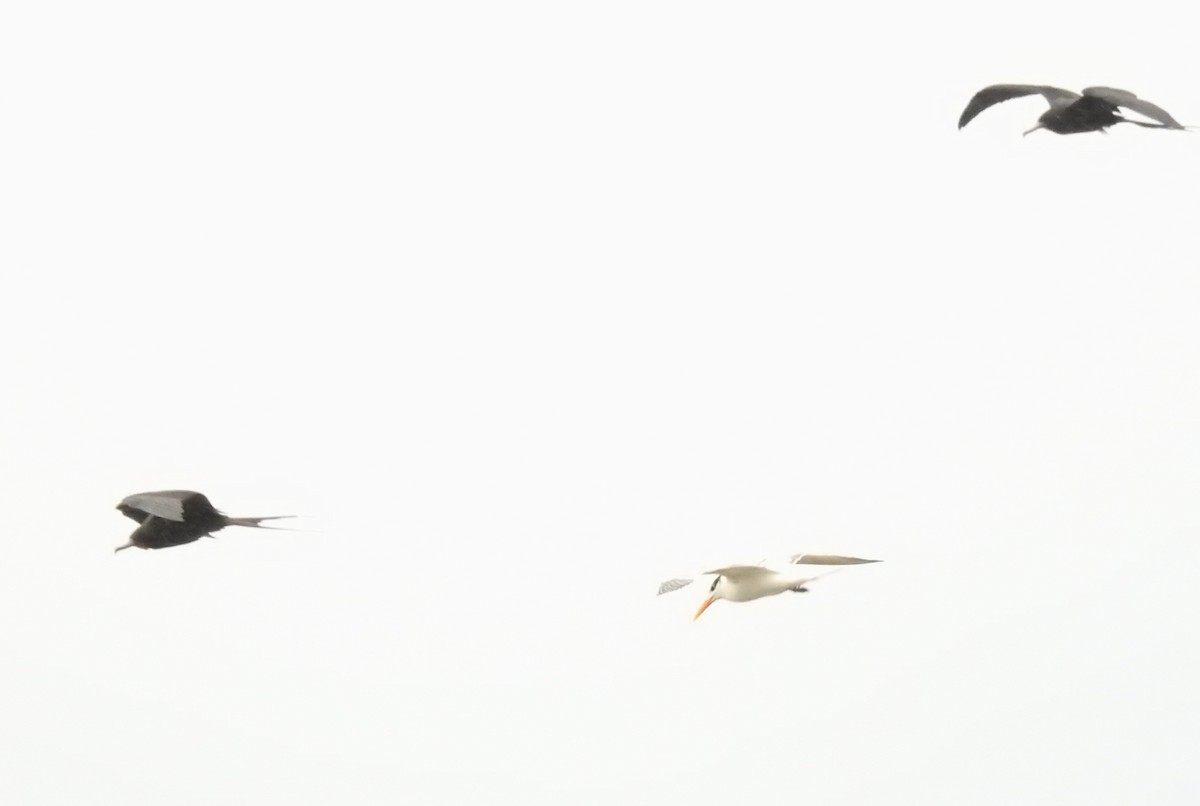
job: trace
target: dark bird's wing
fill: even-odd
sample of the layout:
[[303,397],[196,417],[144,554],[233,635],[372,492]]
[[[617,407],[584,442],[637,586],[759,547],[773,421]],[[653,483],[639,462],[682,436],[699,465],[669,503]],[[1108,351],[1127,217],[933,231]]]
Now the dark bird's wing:
[[1103,87],[1090,87],[1083,90],[1083,95],[1097,98],[1130,110],[1160,123],[1162,127],[1181,129],[1185,128],[1163,109],[1152,103],[1140,99],[1131,92],[1113,88]]
[[117,509],[123,514],[141,524],[153,517],[144,511],[127,503],[127,499],[118,505]]
[[865,559],[853,557],[830,555],[796,554],[790,558],[791,564],[836,565],[865,564],[869,563],[880,562],[877,560]]
[[975,94],[962,113],[958,125],[960,129],[988,107],[1011,99],[1036,94],[1043,95],[1051,107],[1069,104],[1081,96],[1077,93],[1056,87],[1037,85],[1016,85],[1002,84],[987,87]]
[[674,591],[691,584],[692,579],[686,579],[678,578],[665,581],[660,584],[657,595],[660,595]]
[[181,522],[196,514],[215,514],[215,510],[204,495],[196,492],[174,490],[143,493],[132,495],[124,499],[118,507],[122,512],[140,522],[145,521],[127,510],[133,510],[166,520]]

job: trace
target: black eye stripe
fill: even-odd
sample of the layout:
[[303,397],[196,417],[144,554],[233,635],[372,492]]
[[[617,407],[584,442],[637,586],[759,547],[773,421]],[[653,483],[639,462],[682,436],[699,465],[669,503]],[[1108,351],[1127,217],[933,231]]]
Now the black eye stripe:
[[715,589],[720,581],[721,578],[718,576],[714,581],[710,589],[710,593],[715,591]]

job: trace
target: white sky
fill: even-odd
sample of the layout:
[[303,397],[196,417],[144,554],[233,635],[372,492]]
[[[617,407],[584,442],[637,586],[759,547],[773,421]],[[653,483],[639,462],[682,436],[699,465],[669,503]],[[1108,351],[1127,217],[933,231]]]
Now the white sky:
[[[5,562],[0,567],[0,632],[6,653],[0,709],[0,802],[16,804],[578,804],[806,802],[825,804],[1192,804],[1200,790],[1195,758],[1200,450],[1199,135],[1121,127],[1105,135],[1021,135],[1045,108],[1039,98],[1008,102],[956,131],[960,109],[986,83],[1021,82],[1130,88],[1187,123],[1200,123],[1193,13],[1180,3],[835,4],[759,3],[239,3],[13,3],[0,12],[0,240]],[[721,563],[818,550],[885,559],[814,584],[812,594],[715,606],[693,624],[701,586],[655,598],[658,581]],[[166,551],[112,553],[135,526],[112,507],[134,491],[197,488],[230,515],[304,514],[305,533],[240,531]]]

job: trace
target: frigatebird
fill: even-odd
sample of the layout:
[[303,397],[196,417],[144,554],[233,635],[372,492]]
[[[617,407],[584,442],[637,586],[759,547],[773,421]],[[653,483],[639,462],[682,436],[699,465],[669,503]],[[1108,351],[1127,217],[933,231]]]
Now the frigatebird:
[[227,516],[215,509],[206,496],[198,492],[183,490],[169,490],[129,495],[116,508],[130,518],[138,522],[139,526],[131,535],[128,543],[118,547],[114,551],[136,546],[143,549],[158,549],[187,544],[231,525],[262,528],[261,521],[295,516],[239,517]]
[[[1038,129],[1045,129],[1058,134],[1065,134],[1101,131],[1120,122],[1130,123],[1147,128],[1184,129],[1171,115],[1155,104],[1145,101],[1128,91],[1105,87],[1089,87],[1079,93],[1051,86],[1033,85],[1001,84],[987,87],[975,94],[962,113],[958,124],[959,130],[989,106],[1016,98],[1040,93],[1051,107],[1039,117],[1037,125],[1025,132],[1025,136]],[[1154,123],[1125,118],[1118,114],[1120,106],[1158,122]]]

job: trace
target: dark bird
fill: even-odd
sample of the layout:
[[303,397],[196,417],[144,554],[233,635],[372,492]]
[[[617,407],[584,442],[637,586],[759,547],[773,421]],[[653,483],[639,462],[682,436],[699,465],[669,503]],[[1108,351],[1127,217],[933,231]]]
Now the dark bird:
[[[1040,93],[1051,107],[1039,117],[1037,125],[1025,132],[1024,136],[1038,129],[1046,129],[1058,134],[1065,134],[1101,131],[1122,121],[1149,128],[1186,129],[1164,110],[1156,105],[1138,98],[1132,92],[1106,87],[1088,87],[1081,94],[1050,86],[1001,84],[987,87],[975,94],[962,113],[958,125],[961,129],[981,112],[991,106],[1011,99]],[[1119,106],[1159,122],[1153,123],[1129,119],[1118,114]]]
[[116,551],[135,546],[144,549],[159,549],[189,543],[231,525],[262,528],[262,521],[294,516],[242,517],[229,517],[216,510],[205,495],[194,491],[170,490],[141,493],[126,497],[116,508],[141,525],[131,534],[129,543],[116,547]]

